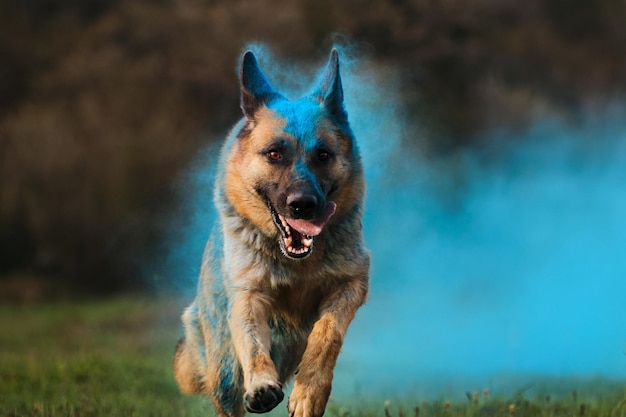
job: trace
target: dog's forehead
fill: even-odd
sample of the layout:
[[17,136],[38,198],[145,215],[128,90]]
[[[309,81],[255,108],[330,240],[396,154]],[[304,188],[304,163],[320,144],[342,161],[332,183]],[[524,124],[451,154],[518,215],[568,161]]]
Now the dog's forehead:
[[305,147],[314,146],[319,139],[330,134],[332,127],[325,111],[318,101],[307,97],[297,101],[281,100],[272,104],[269,108],[272,112],[274,117],[281,120],[282,132],[293,138]]

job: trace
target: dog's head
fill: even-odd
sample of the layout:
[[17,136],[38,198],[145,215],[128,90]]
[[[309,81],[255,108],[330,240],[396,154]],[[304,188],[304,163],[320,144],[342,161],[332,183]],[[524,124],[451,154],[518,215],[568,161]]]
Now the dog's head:
[[354,210],[361,202],[364,187],[359,156],[343,104],[343,95],[337,50],[333,50],[326,68],[316,89],[311,94],[296,101],[291,101],[275,91],[259,68],[253,53],[247,52],[243,57],[240,76],[241,90],[241,107],[245,117],[231,147],[226,166],[226,196],[235,209],[270,237],[276,237],[284,256],[296,259],[304,258],[312,253],[314,240],[322,237],[325,230],[338,218]]

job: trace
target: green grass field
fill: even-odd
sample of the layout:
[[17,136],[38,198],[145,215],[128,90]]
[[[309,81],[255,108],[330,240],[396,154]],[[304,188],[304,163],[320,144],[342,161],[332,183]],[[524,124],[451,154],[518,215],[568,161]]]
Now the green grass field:
[[[180,395],[176,386],[171,367],[173,349],[181,333],[179,318],[184,303],[159,301],[146,298],[125,298],[108,301],[15,306],[0,306],[0,416],[201,416],[214,415],[207,399]],[[607,384],[606,389],[594,389],[590,396],[581,388],[578,393],[549,398],[547,394],[525,398],[523,394],[502,399],[491,393],[468,393],[467,400],[452,404],[444,398],[422,399],[396,399],[385,405],[386,398],[370,398],[367,404],[344,404],[331,400],[326,415],[339,417],[376,416],[395,417],[478,416],[603,417],[626,417],[626,387]],[[272,415],[286,415],[283,404]]]
[[129,298],[105,302],[87,302],[80,304],[58,304],[0,308],[0,416],[205,416],[211,405],[204,399],[183,396],[178,392],[171,370],[173,349],[179,336],[178,317],[183,306],[175,303],[153,302],[146,299],[134,300]]

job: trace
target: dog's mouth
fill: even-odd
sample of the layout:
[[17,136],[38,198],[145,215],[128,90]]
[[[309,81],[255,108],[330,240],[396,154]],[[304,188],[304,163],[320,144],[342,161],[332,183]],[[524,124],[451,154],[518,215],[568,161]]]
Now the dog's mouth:
[[277,212],[268,200],[268,205],[274,222],[279,232],[279,244],[283,253],[288,257],[296,259],[302,259],[310,255],[313,248],[314,238],[322,232],[326,224],[336,211],[336,204],[331,201],[327,204],[321,217],[315,220],[293,219],[282,216]]

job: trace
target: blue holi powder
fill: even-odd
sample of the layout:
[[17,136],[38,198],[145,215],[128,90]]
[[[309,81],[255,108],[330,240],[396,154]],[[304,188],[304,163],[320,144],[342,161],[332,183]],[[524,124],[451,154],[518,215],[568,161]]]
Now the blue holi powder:
[[237,404],[239,392],[231,389],[236,382],[234,376],[233,363],[229,361],[223,360],[219,376],[219,384],[220,402],[224,408],[224,412],[231,413],[234,411],[234,405]]
[[222,144],[218,143],[206,147],[200,152],[186,172],[178,180],[179,209],[173,222],[170,226],[170,235],[165,250],[166,254],[162,262],[164,272],[168,277],[167,281],[175,291],[183,295],[187,300],[191,301],[196,293],[203,253],[212,230],[216,222],[217,212],[213,200],[213,189],[220,150]]
[[[626,223],[626,122],[620,109],[570,126],[557,120],[538,120],[526,132],[496,131],[487,134],[480,146],[462,151],[448,160],[428,160],[402,145],[420,136],[418,123],[406,121],[400,85],[392,70],[355,57],[346,49],[340,51],[341,72],[349,120],[363,156],[368,185],[364,225],[367,244],[372,253],[371,288],[369,302],[359,312],[349,331],[336,368],[333,397],[349,398],[372,391],[389,396],[420,393],[459,392],[497,386],[503,375],[624,378],[626,374]],[[202,154],[184,182],[188,209],[171,250],[173,264],[184,266],[177,284],[191,296],[194,292],[203,249],[216,215],[212,200],[212,180],[219,144]],[[308,68],[273,59],[270,54],[254,46],[260,65],[274,87],[292,100],[312,91],[318,80],[312,68],[322,70],[325,59]]]
[[[571,127],[557,121],[539,121],[525,133],[493,133],[484,148],[464,151],[447,173],[415,157],[415,169],[370,182],[364,225],[367,243],[373,254],[370,301],[359,313],[347,337],[338,370],[335,396],[349,396],[362,391],[382,389],[389,393],[435,393],[444,389],[462,392],[506,383],[506,376],[591,377],[625,378],[626,370],[626,221],[626,122],[623,118],[608,116]],[[454,190],[442,190],[442,176],[459,176],[463,185]],[[453,208],[438,198],[445,193],[457,194]],[[485,150],[496,156],[486,163]]]

